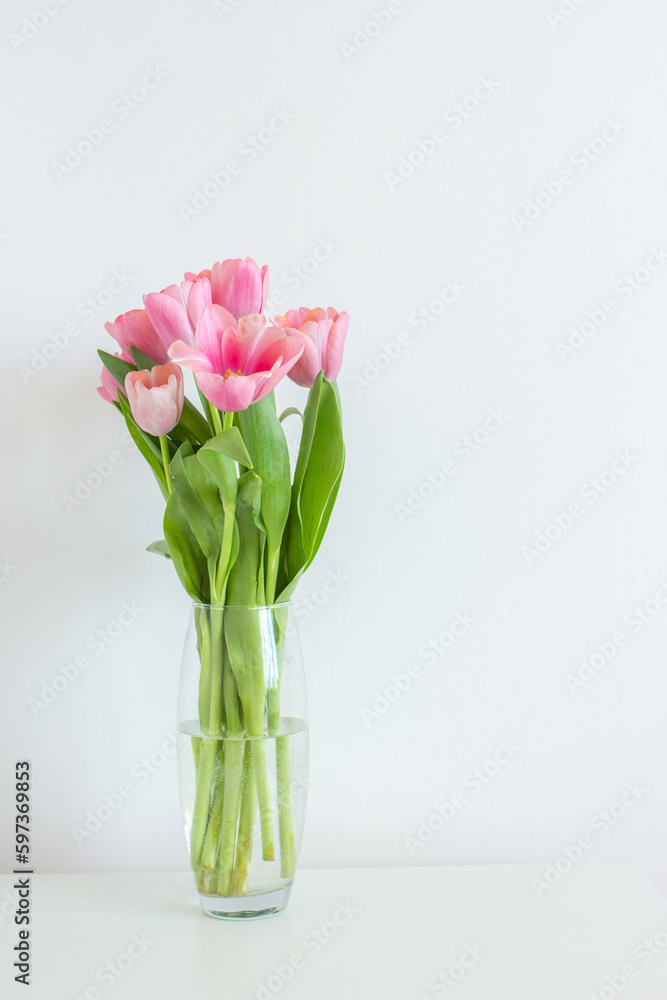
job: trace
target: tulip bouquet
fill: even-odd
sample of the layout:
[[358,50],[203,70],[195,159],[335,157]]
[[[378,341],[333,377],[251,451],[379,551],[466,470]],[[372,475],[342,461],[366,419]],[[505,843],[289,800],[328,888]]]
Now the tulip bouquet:
[[[276,855],[264,736],[276,736],[280,862],[283,878],[293,874],[296,854],[290,812],[288,743],[280,741],[280,666],[272,677],[263,669],[261,620],[233,615],[234,609],[271,609],[274,646],[279,652],[285,639],[286,619],[281,611],[321,544],[341,482],[344,454],[340,400],[335,380],[340,369],[349,316],[331,309],[294,309],[269,321],[262,314],[268,294],[268,269],[247,258],[215,263],[210,270],[185,274],[184,281],[143,297],[144,308],[130,311],[105,326],[120,348],[115,354],[99,351],[104,366],[98,393],[119,410],[138,449],[145,458],[165,499],[164,537],[147,548],[170,559],[194,606],[200,669],[198,691],[198,733],[191,739],[196,775],[190,834],[191,862],[200,892],[237,896],[246,892],[255,814],[260,816],[262,858],[272,860]],[[292,407],[278,416],[273,391],[285,375],[308,390],[298,457],[292,471],[282,420],[300,412]],[[185,398],[184,368],[192,370],[200,407]]]

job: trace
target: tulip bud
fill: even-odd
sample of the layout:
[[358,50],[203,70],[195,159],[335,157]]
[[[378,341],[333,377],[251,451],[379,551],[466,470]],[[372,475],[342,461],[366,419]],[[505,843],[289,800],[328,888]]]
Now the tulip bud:
[[184,382],[182,370],[177,364],[156,365],[152,370],[144,370],[128,373],[125,380],[125,389],[132,414],[138,426],[147,433],[157,436],[164,436],[174,429],[182,414],[184,403]]
[[230,259],[213,264],[210,281],[213,303],[223,306],[237,319],[253,314],[262,314],[267,300],[269,283],[269,273],[266,265],[260,269],[259,265],[249,257],[244,259]]
[[[112,403],[118,402],[117,390],[125,391],[122,384],[116,380],[107,368],[103,366],[100,377],[101,385],[97,387],[98,394],[106,401]],[[116,352],[114,356],[132,364],[132,359],[123,352]]]
[[132,354],[130,348],[134,347],[155,361],[167,363],[168,359],[168,348],[173,338],[163,337],[154,327],[145,309],[134,309],[117,317],[113,323],[105,323],[105,329],[117,342],[121,348],[124,356]]
[[344,345],[350,318],[346,312],[339,313],[333,308],[324,309],[318,308],[311,310],[303,308],[288,311],[285,315],[276,317],[274,321],[276,325],[295,330],[300,334],[304,344],[304,350],[300,359],[290,370],[288,377],[301,386],[310,388],[321,370],[326,378],[330,382],[336,379],[341,369]]

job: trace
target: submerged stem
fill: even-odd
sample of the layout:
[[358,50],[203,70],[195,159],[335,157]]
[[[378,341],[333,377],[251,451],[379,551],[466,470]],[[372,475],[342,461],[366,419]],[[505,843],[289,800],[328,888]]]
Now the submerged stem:
[[230,895],[232,890],[237,827],[239,816],[239,805],[245,740],[239,738],[225,740],[224,769],[224,786],[220,843],[216,869],[218,876],[218,892],[223,895]]
[[276,752],[277,790],[281,868],[282,877],[288,877],[294,874],[296,863],[296,854],[291,803],[290,751],[289,736],[280,736],[275,739]]
[[250,745],[251,741],[246,741],[243,760],[243,774],[242,793],[234,868],[233,892],[241,896],[247,893],[254,836],[255,817],[257,809],[257,796],[253,770],[252,752]]

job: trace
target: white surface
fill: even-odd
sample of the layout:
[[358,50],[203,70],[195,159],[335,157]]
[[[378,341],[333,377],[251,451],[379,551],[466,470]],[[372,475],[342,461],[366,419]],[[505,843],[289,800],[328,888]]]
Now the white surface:
[[[189,873],[100,876],[37,876],[34,895],[32,1000],[76,1000],[92,988],[117,1000],[183,1000],[263,1000],[278,993],[293,1000],[381,998],[385,1000],[427,1000],[446,995],[447,978],[458,1000],[587,1000],[631,962],[637,972],[620,992],[630,1000],[664,1000],[667,983],[667,905],[642,874],[629,866],[582,865],[549,894],[538,899],[530,881],[539,872],[524,866],[316,871],[299,872],[288,909],[279,916],[247,923],[217,921],[199,912]],[[6,923],[0,931],[3,997],[25,996],[22,986],[6,987],[13,928]],[[642,942],[658,934],[663,946],[652,953]],[[122,958],[134,938],[134,962]],[[458,964],[463,954],[468,967],[462,978]]]
[[[34,766],[34,849],[42,871],[177,870],[186,864],[171,756],[151,774],[139,762],[159,749],[174,724],[177,678],[188,603],[168,565],[143,549],[161,533],[162,501],[147,470],[121,441],[121,421],[95,394],[104,321],[140,303],[143,294],[224,257],[248,254],[269,265],[285,304],[335,305],[352,316],[341,386],[350,459],[326,545],[297,593],[312,711],[312,783],[302,863],[310,867],[549,861],[589,832],[595,834],[590,860],[634,861],[667,888],[665,748],[667,603],[650,604],[645,623],[632,615],[667,579],[666,366],[667,265],[661,264],[633,294],[613,288],[667,242],[665,6],[658,0],[588,0],[551,25],[559,0],[403,0],[402,11],[355,56],[341,49],[386,1],[235,0],[215,6],[210,0],[70,1],[15,52],[8,37],[39,10],[38,0],[6,0],[0,16],[4,50],[1,183],[3,510],[0,547],[4,664],[0,719],[0,843],[9,842],[12,760],[32,758]],[[282,107],[295,117],[189,225],[178,208],[274,116]],[[393,192],[385,178],[447,114],[448,141]],[[83,163],[59,181],[51,165],[109,114],[116,127]],[[574,178],[533,224],[517,231],[514,214],[567,167]],[[574,501],[583,514],[530,566],[521,551]],[[457,792],[466,800],[443,830],[411,855],[405,841]],[[619,308],[573,355],[560,359],[556,347],[610,298]],[[128,781],[134,795],[79,846],[72,830]],[[72,321],[80,333],[25,385],[18,369]],[[621,630],[627,640],[575,695],[565,679]],[[395,509],[450,459],[457,471],[411,516],[402,521]],[[114,450],[123,462],[69,514],[62,500]],[[156,65],[169,75],[125,118],[111,108]],[[501,740],[521,747],[505,768],[473,792],[468,774],[493,756]],[[82,653],[90,664],[36,717],[29,706]],[[133,600],[142,611],[100,654],[86,644]],[[636,780],[646,792],[603,834],[590,826]],[[459,613],[476,621],[430,664],[422,654]],[[570,161],[616,118],[626,126],[585,169]],[[466,291],[423,328],[417,313],[457,279]],[[610,467],[619,448],[636,459],[603,494],[585,484]],[[509,416],[474,454],[459,446],[500,406]],[[401,355],[366,386],[357,381],[405,330]],[[454,108],[472,97],[481,76],[500,84],[465,121]],[[99,305],[114,269],[133,276],[108,305]],[[404,694],[391,686],[413,662],[424,670]],[[361,712],[389,687],[386,709],[366,724]],[[86,320],[89,295],[101,310]],[[304,398],[288,390],[284,406]]]

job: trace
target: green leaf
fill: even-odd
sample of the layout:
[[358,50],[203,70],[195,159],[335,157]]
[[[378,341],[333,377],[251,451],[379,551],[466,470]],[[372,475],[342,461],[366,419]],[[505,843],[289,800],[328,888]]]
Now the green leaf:
[[[228,456],[251,470],[253,465],[238,427],[233,426],[208,440],[202,451],[206,454],[210,451],[218,452],[223,455]],[[206,456],[205,461],[215,461]]]
[[281,412],[279,419],[281,423],[290,415],[298,415],[303,420],[303,415],[299,409],[295,407],[289,407]]
[[163,524],[166,542],[176,571],[185,590],[194,601],[206,604],[210,599],[208,580],[207,561],[194,533],[191,529],[184,505],[177,493],[173,492],[169,498],[165,511]]
[[219,556],[224,526],[224,517],[216,483],[204,466],[193,453],[192,446],[186,441],[179,448],[170,465],[175,492],[183,505],[183,510],[192,531],[206,559],[213,564]]
[[131,345],[130,352],[138,370],[143,370],[147,369],[150,370],[160,363]]
[[160,555],[168,559],[172,559],[169,547],[165,539],[160,539],[151,543],[146,547],[146,551]]
[[229,576],[227,593],[228,603],[232,605],[264,605],[263,560],[265,531],[261,516],[261,480],[252,470],[242,475],[238,482],[236,509],[236,519],[242,556],[234,565]]
[[210,565],[213,595],[216,603],[225,599],[228,576],[238,556],[240,544],[238,526],[235,520],[235,511],[237,492],[236,463],[221,447],[225,449],[233,438],[225,438],[223,431],[199,449],[192,461],[198,461],[204,475],[208,476],[215,485],[218,504],[222,504],[223,534],[221,540],[220,551],[215,565]]
[[300,449],[295,472],[288,528],[283,549],[283,572],[281,578],[281,598],[289,587],[292,591],[295,582],[315,557],[325,533],[330,518],[341,481],[345,458],[340,404],[335,385],[328,382],[321,372],[311,389],[304,415],[304,423]]
[[187,437],[194,443],[199,444],[208,441],[210,432],[208,423],[206,419],[194,405],[185,397],[183,413],[180,420],[172,432],[173,436]]
[[237,483],[235,462],[226,452],[219,447],[219,440],[226,432],[222,432],[199,449],[196,457],[211,479],[216,484],[225,513],[234,516],[234,506],[236,501]]
[[265,571],[266,599],[270,602],[274,600],[283,534],[290,510],[290,469],[288,448],[285,436],[276,412],[273,392],[238,415],[239,426],[255,471],[262,481],[261,500],[261,514],[267,537],[267,545]]
[[126,397],[118,389],[117,393],[119,405],[125,419],[127,427],[137,447],[148,463],[152,470],[166,500],[169,495],[166,483],[166,478],[158,439],[148,434],[138,427],[133,417]]
[[321,519],[320,524],[308,562],[305,568],[307,568],[313,560],[320,546],[327,528],[336,501],[343,475],[344,465],[344,459],[341,468],[340,474],[330,494]]
[[129,372],[137,370],[136,366],[102,350],[98,350],[98,354],[104,365],[114,378],[123,386],[124,386],[126,376]]

